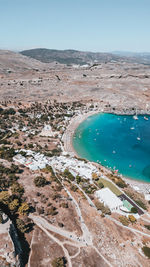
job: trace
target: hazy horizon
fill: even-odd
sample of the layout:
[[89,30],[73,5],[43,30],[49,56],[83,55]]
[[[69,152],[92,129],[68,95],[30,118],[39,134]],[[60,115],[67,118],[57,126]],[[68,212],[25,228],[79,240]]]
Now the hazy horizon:
[[84,50],[78,50],[73,48],[59,49],[54,48],[42,47],[34,47],[30,48],[20,49],[19,50],[0,47],[0,50],[9,51],[10,51],[14,52],[19,53],[26,50],[39,49],[57,50],[62,51],[72,50],[76,51],[85,52],[102,53],[111,53],[116,54],[114,53],[118,54],[116,53],[120,54],[118,53],[127,54],[125,53],[130,54],[150,54],[150,51],[129,51],[121,50],[105,51],[100,51]]
[[37,48],[42,48],[64,50],[69,49],[82,51],[101,52],[108,52],[110,53],[115,51],[128,52],[137,52],[141,53],[150,51],[150,36],[149,32],[150,18],[149,14],[150,4],[150,0],[125,0],[127,1],[119,0],[78,0],[74,1],[66,0],[43,0],[45,1],[37,0],[0,0],[1,7],[0,26],[1,24],[0,31],[1,40],[0,49],[19,51]]

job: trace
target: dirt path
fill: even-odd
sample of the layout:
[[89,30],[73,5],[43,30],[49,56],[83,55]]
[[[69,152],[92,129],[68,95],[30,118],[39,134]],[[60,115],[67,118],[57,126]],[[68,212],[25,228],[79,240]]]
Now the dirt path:
[[68,265],[68,267],[72,267],[72,265],[70,257],[67,249],[66,249],[61,241],[55,237],[44,228],[41,224],[36,221],[36,225],[42,230],[46,233],[46,235],[52,239],[54,241],[60,246],[61,246],[62,250],[63,249],[65,257],[66,257]]
[[133,233],[137,233],[148,237],[150,238],[150,234],[145,233],[135,229],[131,228],[132,227],[121,225],[123,224],[119,222],[115,219],[110,217],[111,216],[106,216],[106,217],[118,225],[127,229],[133,232]]
[[64,187],[65,190],[69,196],[72,200],[75,206],[77,214],[78,214],[80,222],[81,228],[83,233],[82,237],[83,241],[84,242],[89,245],[91,246],[93,244],[92,240],[92,236],[88,229],[88,228],[85,223],[83,218],[82,215],[80,208],[77,202],[66,187]]
[[58,178],[57,174],[55,169],[53,167],[53,170],[56,176],[62,185],[64,189],[68,195],[72,200],[74,204],[77,214],[79,218],[81,228],[83,235],[79,238],[81,239],[84,244],[85,242],[85,244],[90,246],[93,245],[92,238],[92,237],[91,233],[90,233],[88,228],[85,223],[83,218],[82,215],[80,208],[77,202],[70,192],[64,184],[63,181]]
[[[66,241],[61,241],[52,235],[48,230],[53,231],[51,232],[57,233],[62,236],[68,238],[68,232],[70,235],[70,232],[64,231],[60,228],[59,227],[55,227],[49,223],[43,218],[39,216],[31,215],[30,216],[30,217],[39,228],[45,232],[47,236],[54,240],[57,244],[61,246],[64,252],[65,257],[66,257],[68,264],[69,267],[72,267],[71,258],[73,258],[77,257],[80,253],[80,248],[83,247],[88,246],[84,241],[83,243],[81,238],[79,242],[79,239],[75,240],[72,239],[74,238],[69,238],[73,241],[72,242]],[[77,247],[79,249],[78,251],[75,255],[71,256],[69,255],[68,250],[63,246],[66,244]],[[104,256],[99,252],[97,248],[90,243],[92,245],[88,245],[96,251],[101,258],[105,261],[107,265],[112,267],[112,266]],[[28,266],[29,267],[30,267],[30,262]],[[32,251],[31,252],[32,254]]]
[[32,241],[31,239],[30,249],[30,253],[28,261],[28,267],[32,267],[30,264],[30,262],[32,254],[32,246],[34,242],[34,237],[35,231],[33,229]]
[[[59,245],[61,246],[64,252],[64,254],[68,262],[68,267],[72,267],[71,258],[73,258],[77,257],[80,253],[80,248],[82,247],[86,247],[88,246],[94,249],[98,254],[106,263],[107,265],[112,267],[112,266],[108,261],[98,250],[93,244],[92,239],[92,235],[89,230],[85,223],[84,219],[83,219],[81,210],[77,202],[70,192],[60,179],[57,177],[61,183],[64,189],[70,198],[71,198],[76,210],[77,214],[79,218],[80,224],[82,231],[83,235],[79,237],[73,232],[67,231],[55,226],[51,224],[45,219],[39,216],[38,216],[31,214],[29,216],[40,229],[41,229],[52,239]],[[73,256],[69,256],[68,250],[63,246],[66,244],[77,247],[78,248],[78,252],[74,255]],[[65,240],[67,241],[61,241],[57,238],[52,235],[49,231],[56,233],[70,240],[71,241]],[[90,205],[91,204],[92,206],[92,202],[89,197],[85,194],[86,197]],[[54,169],[56,177],[57,175]],[[82,191],[81,187],[80,190]]]
[[86,244],[85,240],[84,242],[81,236],[80,238],[77,236],[72,232],[67,231],[53,225],[49,223],[43,218],[39,216],[37,216],[30,214],[29,217],[30,218],[33,220],[36,225],[40,225],[41,227],[45,227],[43,228],[58,234],[66,238],[72,240],[70,241],[76,242],[76,244],[80,243],[82,245],[80,246],[85,246]]

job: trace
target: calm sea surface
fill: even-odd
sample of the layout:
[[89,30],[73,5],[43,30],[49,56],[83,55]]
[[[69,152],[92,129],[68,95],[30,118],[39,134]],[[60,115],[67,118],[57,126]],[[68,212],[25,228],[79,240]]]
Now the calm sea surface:
[[82,123],[79,126],[76,130],[73,139],[73,145],[79,156],[87,159],[93,161],[98,162],[107,167],[114,169],[118,169],[120,173],[127,177],[132,178],[138,180],[142,180],[146,182],[150,182],[150,116],[144,115],[146,116],[140,115],[138,116],[138,120],[133,119],[133,116],[118,115],[110,114],[98,114],[88,118]]

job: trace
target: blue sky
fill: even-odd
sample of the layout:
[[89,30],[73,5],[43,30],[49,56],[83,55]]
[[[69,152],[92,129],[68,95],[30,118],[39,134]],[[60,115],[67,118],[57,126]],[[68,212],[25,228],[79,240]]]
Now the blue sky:
[[0,0],[0,49],[20,50],[38,47],[41,47],[57,49],[74,49],[86,51],[113,51],[117,50],[122,51],[130,51],[141,52],[145,51],[150,52],[150,0]]

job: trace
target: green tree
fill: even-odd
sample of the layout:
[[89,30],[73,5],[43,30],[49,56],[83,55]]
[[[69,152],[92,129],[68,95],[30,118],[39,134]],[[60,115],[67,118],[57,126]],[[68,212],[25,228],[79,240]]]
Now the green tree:
[[67,261],[65,257],[58,257],[60,258],[55,258],[52,262],[52,267],[65,267],[67,262]]
[[16,212],[19,206],[19,200],[18,199],[14,199],[14,200],[10,202],[8,206],[9,206],[9,208],[12,212]]
[[28,214],[30,208],[27,202],[23,202],[19,208],[18,211],[20,215],[24,215]]
[[63,173],[64,177],[68,178],[69,180],[74,181],[75,179],[75,178],[68,169],[65,169]]
[[38,187],[42,187],[46,185],[47,184],[47,180],[42,176],[37,176],[34,180],[34,184]]
[[144,227],[148,229],[149,231],[150,229],[150,225],[144,225]]
[[103,214],[106,214],[111,215],[111,211],[108,206],[106,206],[101,202],[97,200],[96,202],[95,200],[95,205],[97,209],[97,210],[101,210]]
[[131,209],[131,213],[137,213],[138,211],[136,207],[132,207]]
[[99,180],[98,179],[97,184],[99,188],[104,188],[104,187],[103,183]]
[[0,224],[4,223],[3,222],[3,217],[1,213],[0,214]]
[[145,255],[149,258],[150,258],[150,248],[146,246],[145,245],[142,249]]
[[6,191],[1,191],[0,194],[0,202],[1,202],[6,205],[10,204],[9,203],[10,196],[8,192]]
[[77,175],[76,178],[77,184],[79,184],[80,183],[82,179],[81,176]]
[[23,233],[27,232],[29,230],[29,226],[25,224],[25,223],[22,219],[18,218],[17,217],[16,222],[17,228]]
[[135,223],[136,222],[136,218],[132,215],[129,215],[128,218],[129,219],[131,223]]
[[16,195],[20,197],[24,194],[24,189],[22,185],[21,185],[17,182],[12,185],[11,190],[12,194]]
[[119,219],[122,224],[126,226],[130,225],[129,224],[129,221],[127,217],[125,216],[120,216]]

